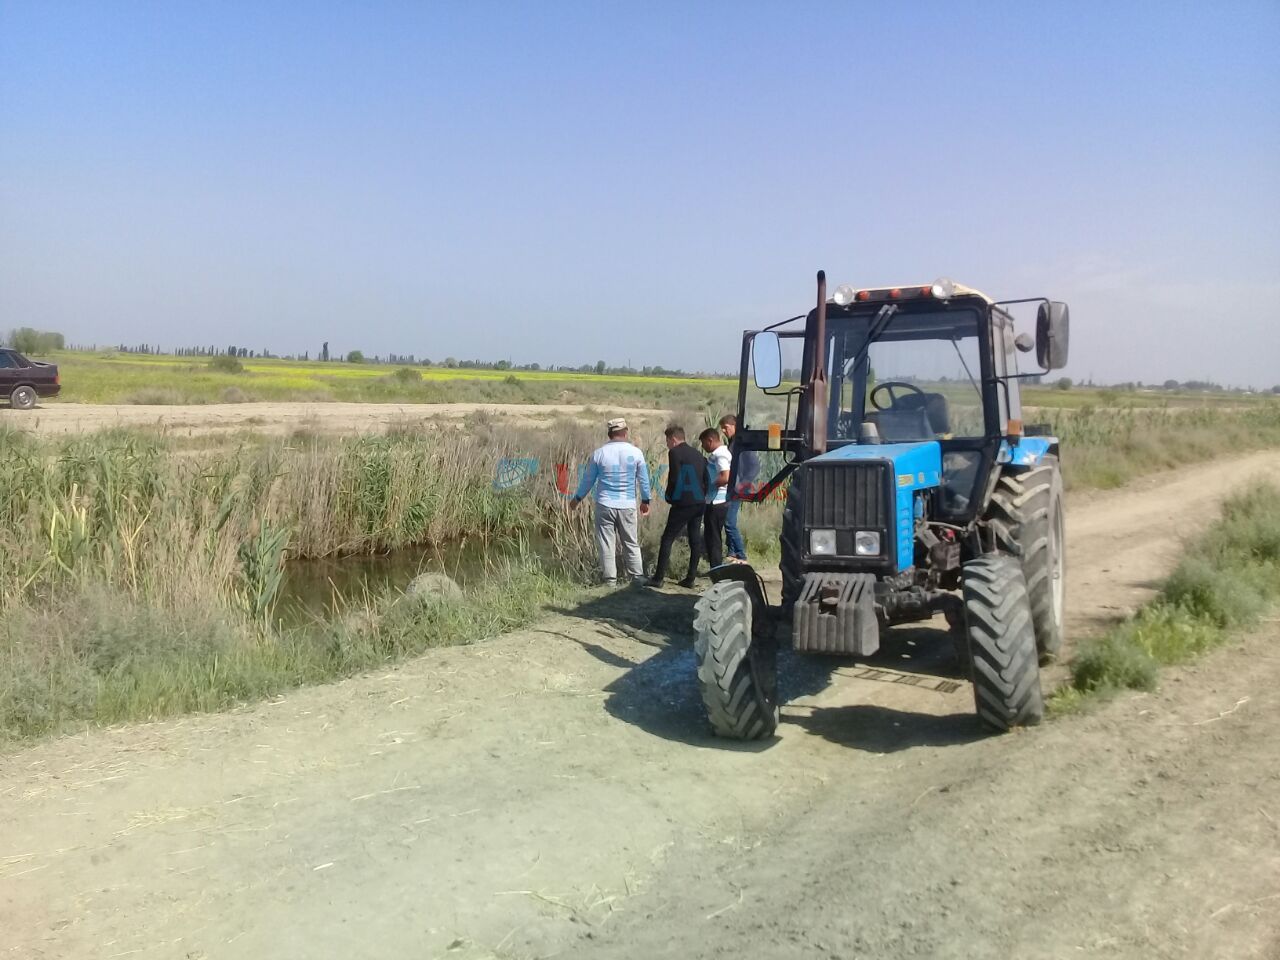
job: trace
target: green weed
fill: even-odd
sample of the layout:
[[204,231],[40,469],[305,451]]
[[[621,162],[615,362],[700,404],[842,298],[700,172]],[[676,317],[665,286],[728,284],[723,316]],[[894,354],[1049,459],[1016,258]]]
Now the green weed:
[[1071,665],[1071,687],[1055,696],[1055,709],[1079,707],[1081,695],[1128,689],[1151,690],[1157,685],[1159,666],[1182,663],[1226,641],[1233,632],[1254,624],[1280,598],[1280,488],[1264,483],[1228,499],[1216,524],[1186,545],[1185,557],[1165,583],[1157,599],[1128,620],[1084,644]]

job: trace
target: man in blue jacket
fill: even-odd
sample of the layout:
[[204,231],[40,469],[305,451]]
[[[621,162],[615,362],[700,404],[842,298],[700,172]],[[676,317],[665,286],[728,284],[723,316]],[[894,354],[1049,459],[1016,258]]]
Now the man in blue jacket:
[[610,586],[617,585],[616,548],[619,539],[622,545],[626,572],[629,578],[643,578],[643,566],[638,538],[637,493],[639,497],[638,514],[646,517],[650,510],[650,476],[643,452],[629,441],[626,421],[621,417],[607,422],[608,442],[594,452],[570,504],[573,509],[595,488],[595,536],[602,578]]

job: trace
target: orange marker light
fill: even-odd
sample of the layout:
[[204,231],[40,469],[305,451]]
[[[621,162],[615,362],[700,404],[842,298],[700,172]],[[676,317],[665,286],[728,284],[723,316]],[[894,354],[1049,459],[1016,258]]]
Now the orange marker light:
[[768,442],[767,440],[768,449],[774,450],[781,449],[781,425],[777,422],[768,424]]

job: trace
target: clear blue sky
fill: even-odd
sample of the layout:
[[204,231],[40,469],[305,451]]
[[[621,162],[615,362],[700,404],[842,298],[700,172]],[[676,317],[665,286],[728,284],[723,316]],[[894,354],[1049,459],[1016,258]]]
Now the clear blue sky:
[[856,284],[911,282],[947,275],[1001,297],[1048,295],[1073,305],[1072,376],[1102,380],[1203,378],[1270,387],[1280,376],[1280,3],[580,3],[0,2],[0,325],[60,329],[76,342],[233,343],[279,351],[333,349],[568,363],[623,362],[724,370],[736,366],[738,332],[809,307],[815,269]]

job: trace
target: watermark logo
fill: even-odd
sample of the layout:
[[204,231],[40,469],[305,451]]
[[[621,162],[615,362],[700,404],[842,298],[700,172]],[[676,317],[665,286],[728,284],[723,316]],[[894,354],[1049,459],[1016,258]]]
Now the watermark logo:
[[531,478],[537,475],[540,464],[538,458],[530,457],[503,457],[497,461],[493,484],[494,491],[506,491],[518,488]]

